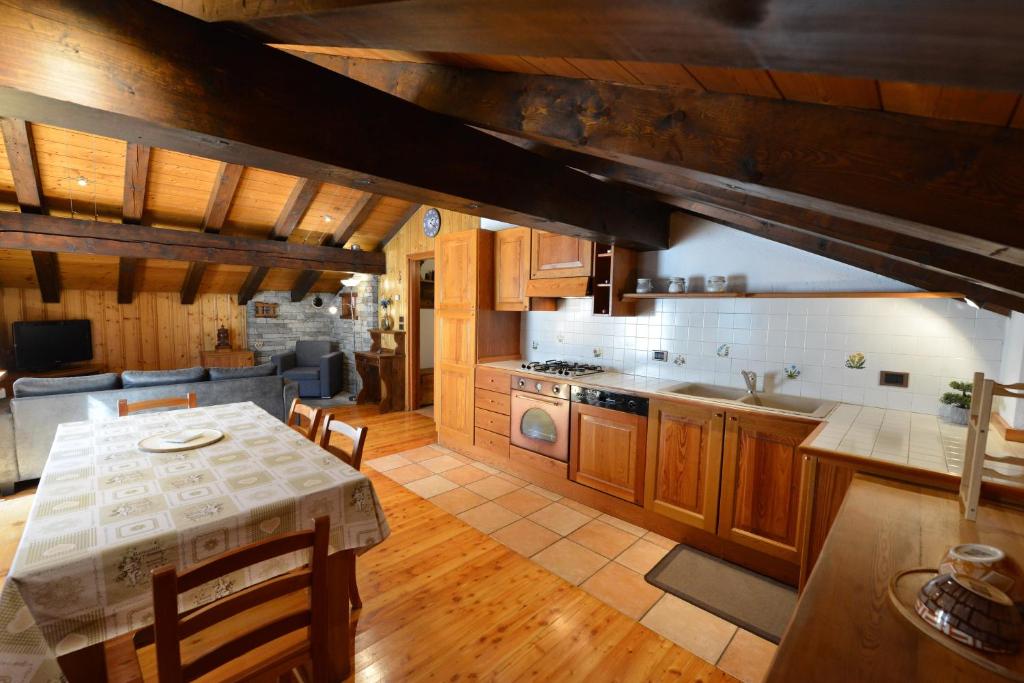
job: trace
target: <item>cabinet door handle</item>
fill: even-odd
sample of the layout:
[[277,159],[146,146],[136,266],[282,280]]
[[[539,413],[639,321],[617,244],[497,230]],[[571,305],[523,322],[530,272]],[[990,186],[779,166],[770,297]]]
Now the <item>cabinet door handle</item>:
[[730,416],[730,418],[728,418],[732,421],[736,421],[739,419],[735,416]]
[[724,414],[722,413],[715,413],[714,416],[716,418],[722,418]]

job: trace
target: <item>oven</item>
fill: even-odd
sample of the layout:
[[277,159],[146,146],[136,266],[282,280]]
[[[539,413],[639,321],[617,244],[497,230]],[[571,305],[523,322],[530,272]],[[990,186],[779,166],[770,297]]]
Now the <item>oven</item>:
[[512,380],[511,409],[511,443],[520,448],[562,462],[568,462],[570,417],[570,386],[566,384],[533,378],[514,376]]

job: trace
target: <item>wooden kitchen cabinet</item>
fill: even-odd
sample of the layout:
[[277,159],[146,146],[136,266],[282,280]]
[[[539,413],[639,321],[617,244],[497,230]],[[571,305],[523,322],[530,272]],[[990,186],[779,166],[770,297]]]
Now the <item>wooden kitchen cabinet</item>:
[[531,240],[530,278],[535,279],[572,277],[588,277],[592,275],[593,243],[584,239],[532,229]]
[[530,246],[531,228],[512,228],[497,232],[495,236],[495,309],[503,311],[522,311],[529,310],[529,301],[526,291],[527,282],[530,278]]
[[467,310],[493,308],[493,256],[494,232],[480,230],[468,230],[439,236],[435,248],[435,309],[448,309]]
[[751,413],[730,411],[725,422],[718,529],[719,537],[789,562],[798,563],[800,558],[799,543],[802,480],[804,465],[798,447],[816,426],[813,422]]
[[573,403],[571,410],[571,441],[569,467],[569,479],[603,492],[637,504],[643,501],[647,430],[647,417],[577,403]]
[[645,508],[659,514],[714,533],[718,519],[719,493],[725,414],[723,409],[706,405],[655,400],[650,403],[647,446],[646,480],[644,502]]

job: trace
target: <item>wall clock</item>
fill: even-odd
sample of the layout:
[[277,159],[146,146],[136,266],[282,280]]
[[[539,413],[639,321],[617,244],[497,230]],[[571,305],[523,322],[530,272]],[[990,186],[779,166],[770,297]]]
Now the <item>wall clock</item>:
[[430,208],[425,213],[423,221],[423,231],[426,236],[433,239],[439,233],[441,226],[441,218],[438,209],[434,208]]

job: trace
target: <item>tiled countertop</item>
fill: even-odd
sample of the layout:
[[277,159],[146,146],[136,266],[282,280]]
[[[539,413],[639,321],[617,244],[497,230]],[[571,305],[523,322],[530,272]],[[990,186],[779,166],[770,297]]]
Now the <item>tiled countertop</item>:
[[[807,447],[925,470],[956,474],[961,472],[966,427],[946,422],[934,415],[840,403],[824,419],[827,425],[805,443]],[[685,397],[666,391],[667,387],[680,385],[679,380],[668,380],[609,372],[576,378],[564,378],[565,382],[634,393],[651,397],[714,403],[735,409],[754,410],[792,415],[783,411],[774,411],[695,397]],[[1008,444],[993,430],[989,431],[989,452],[1024,456],[1024,444]],[[522,370],[520,361],[499,361],[483,365],[521,374],[542,377],[551,380],[553,376]]]

